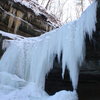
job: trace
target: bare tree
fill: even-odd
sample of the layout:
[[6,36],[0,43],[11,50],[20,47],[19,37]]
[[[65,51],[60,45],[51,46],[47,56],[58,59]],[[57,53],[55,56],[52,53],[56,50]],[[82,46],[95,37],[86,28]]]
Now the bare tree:
[[83,0],[81,0],[81,11],[83,12],[84,9]]
[[94,0],[88,0],[90,3],[90,5],[93,1]]
[[51,1],[52,0],[48,0],[48,1],[45,7],[47,9]]
[[[63,20],[64,21],[68,21],[66,22],[71,21],[75,18],[74,17],[78,18],[87,6],[92,3],[93,0],[36,0],[39,2],[42,2],[38,4],[40,4],[51,13],[55,15],[58,19],[62,21]],[[72,3],[75,1],[76,3],[77,4]],[[72,10],[74,10],[74,14],[73,11]],[[63,18],[67,17],[66,18],[66,19]]]

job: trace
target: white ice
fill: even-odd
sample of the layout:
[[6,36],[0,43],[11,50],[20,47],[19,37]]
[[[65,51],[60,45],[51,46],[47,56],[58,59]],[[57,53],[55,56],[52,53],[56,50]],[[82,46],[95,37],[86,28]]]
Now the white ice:
[[13,40],[17,39],[21,39],[25,38],[25,37],[18,35],[6,32],[5,32],[1,30],[0,29],[0,34],[5,37],[12,39],[15,39]]

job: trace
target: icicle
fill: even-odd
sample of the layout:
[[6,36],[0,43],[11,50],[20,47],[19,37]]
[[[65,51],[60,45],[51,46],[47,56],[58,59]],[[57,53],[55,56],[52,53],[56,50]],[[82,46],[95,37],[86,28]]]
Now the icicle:
[[91,40],[93,31],[97,30],[96,29],[95,25],[96,23],[96,16],[97,8],[97,4],[96,0],[94,0],[94,2],[87,8],[89,9],[86,9],[82,15],[81,19],[83,19],[82,23],[83,23],[84,28],[85,32],[87,32]]
[[[9,17],[8,28],[11,29],[14,21],[14,17],[12,16]],[[17,10],[11,7],[10,12],[11,14],[15,15],[16,11]]]
[[21,24],[21,20],[20,19],[24,17],[23,16],[24,14],[20,11],[18,9],[17,13],[17,17],[21,18],[19,19],[15,18],[17,19],[15,21],[14,25],[15,23],[14,34],[15,32],[15,35],[18,30]]

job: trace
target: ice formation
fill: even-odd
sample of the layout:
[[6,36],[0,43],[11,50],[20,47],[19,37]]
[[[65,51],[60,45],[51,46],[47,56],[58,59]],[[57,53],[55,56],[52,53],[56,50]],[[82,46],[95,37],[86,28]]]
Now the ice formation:
[[[95,30],[96,16],[96,11],[97,3],[95,0],[82,15],[79,19],[64,25],[61,27],[52,31],[46,33],[38,37],[32,38],[26,38],[18,40],[11,40],[11,42],[5,53],[0,61],[0,74],[5,78],[0,80],[1,85],[6,85],[11,87],[12,88],[7,90],[12,91],[15,89],[16,91],[6,95],[12,95],[15,97],[16,93],[17,94],[19,95],[16,97],[22,96],[19,94],[22,93],[23,95],[24,89],[26,92],[26,88],[32,93],[34,94],[37,90],[33,88],[34,91],[31,91],[30,86],[30,82],[32,82],[33,86],[42,89],[41,92],[38,91],[39,94],[44,93],[41,95],[45,94],[47,96],[43,96],[43,100],[48,100],[46,99],[54,100],[59,99],[58,98],[59,94],[62,97],[58,100],[67,100],[67,96],[69,96],[68,100],[77,100],[77,95],[75,91],[71,92],[65,91],[58,92],[58,93],[51,97],[48,97],[43,91],[45,83],[45,77],[48,72],[53,68],[53,62],[56,55],[57,55],[58,59],[59,60],[60,60],[60,56],[62,52],[62,76],[64,76],[66,66],[69,71],[70,76],[74,90],[77,89],[78,77],[79,71],[79,67],[78,67],[82,62],[84,60],[85,50],[85,40],[86,32],[89,36],[91,40],[92,34]],[[23,96],[24,99],[13,99],[16,100],[39,100],[39,98],[34,95],[28,95],[27,92],[25,93],[27,97]],[[21,92],[19,93],[19,88],[21,88]],[[5,86],[4,88],[2,87],[5,92]],[[30,96],[30,99],[26,98]],[[36,86],[33,85],[36,84]]]

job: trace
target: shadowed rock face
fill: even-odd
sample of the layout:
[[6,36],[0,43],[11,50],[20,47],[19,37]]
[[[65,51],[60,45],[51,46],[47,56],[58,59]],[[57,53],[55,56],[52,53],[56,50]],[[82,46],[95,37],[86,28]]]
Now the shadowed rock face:
[[97,19],[96,28],[96,32],[93,33],[93,38],[90,42],[87,36],[86,39],[86,59],[89,60],[100,60],[100,1],[98,0],[96,1],[98,1],[97,14]]
[[[79,78],[78,88],[77,90],[79,98],[79,100],[99,100],[100,98],[100,84],[99,86],[100,82],[100,74],[97,74],[91,70],[90,72],[88,69],[89,73],[85,70],[84,72],[83,70],[84,73],[81,72]],[[71,82],[69,78],[68,72],[66,70],[65,77],[66,78],[62,79],[61,74],[61,70],[60,68],[56,68],[54,69],[50,72],[46,78],[46,82],[45,89],[50,95],[54,94],[58,91],[63,90],[72,90],[72,87]]]
[[[58,26],[58,22],[59,22],[56,18],[49,14],[43,9],[40,9],[37,4],[35,4],[33,3],[34,10],[31,9],[26,7],[26,6],[19,4],[21,3],[16,3],[12,0],[0,0],[0,29],[6,31],[19,34],[25,36],[37,36],[43,33],[51,30],[57,27]],[[36,14],[36,11],[34,11],[38,9],[39,10],[39,14]]]
[[2,46],[3,38],[0,34],[0,59],[3,54]]

